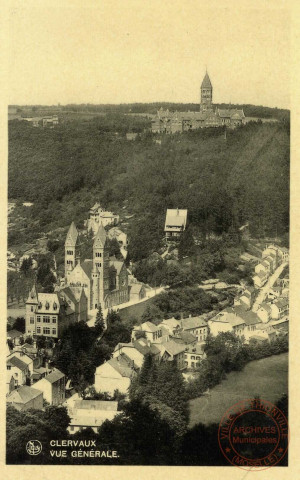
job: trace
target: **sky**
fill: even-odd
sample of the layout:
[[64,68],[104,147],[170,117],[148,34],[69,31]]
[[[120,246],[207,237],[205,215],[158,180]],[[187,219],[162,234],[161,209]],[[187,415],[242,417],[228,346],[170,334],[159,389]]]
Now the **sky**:
[[58,0],[10,1],[9,16],[9,105],[35,104],[104,103],[160,102],[166,101],[198,104],[200,85],[207,67],[213,86],[213,103],[221,103],[252,104],[283,108],[289,108],[290,54],[289,12],[279,2],[251,2],[187,0],[97,0]]

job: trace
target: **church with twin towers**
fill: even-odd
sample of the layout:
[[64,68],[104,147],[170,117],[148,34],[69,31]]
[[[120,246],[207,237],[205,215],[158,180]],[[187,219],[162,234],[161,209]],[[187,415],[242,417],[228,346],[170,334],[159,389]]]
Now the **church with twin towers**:
[[101,304],[102,309],[108,309],[112,307],[129,301],[129,295],[128,272],[126,267],[124,261],[109,256],[109,251],[107,237],[107,233],[101,223],[94,239],[92,259],[86,259],[81,262],[79,252],[78,231],[73,221],[67,233],[65,244],[65,285],[75,292],[80,288],[83,289],[88,301],[89,310],[98,309]]
[[184,112],[165,110],[162,107],[152,119],[152,133],[167,134],[181,133],[187,131],[210,127],[220,127],[225,126],[229,128],[235,128],[245,123],[245,117],[243,109],[230,108],[226,109],[214,107],[213,102],[213,88],[212,83],[207,70],[200,86],[200,100],[199,111],[192,111]]

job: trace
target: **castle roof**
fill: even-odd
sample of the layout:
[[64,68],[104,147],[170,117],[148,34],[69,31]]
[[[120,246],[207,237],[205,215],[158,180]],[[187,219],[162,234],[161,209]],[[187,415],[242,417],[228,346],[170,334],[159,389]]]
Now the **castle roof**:
[[95,237],[94,243],[94,247],[100,248],[104,248],[107,236],[106,232],[102,224],[100,224],[98,231]]
[[34,284],[29,294],[27,301],[27,303],[33,303],[37,304],[38,302],[38,295],[37,291],[36,284]]
[[212,88],[212,85],[208,74],[207,71],[202,82],[201,87],[202,88]]
[[93,277],[92,276],[93,262],[91,259],[85,259],[84,262],[82,262],[80,266],[88,277],[89,278]]
[[116,260],[115,257],[114,259],[110,259],[109,264],[109,265],[114,267],[116,271],[117,275],[119,275],[124,263],[123,261]]
[[75,246],[77,241],[78,236],[78,232],[74,222],[72,222],[68,231],[65,243],[65,246]]

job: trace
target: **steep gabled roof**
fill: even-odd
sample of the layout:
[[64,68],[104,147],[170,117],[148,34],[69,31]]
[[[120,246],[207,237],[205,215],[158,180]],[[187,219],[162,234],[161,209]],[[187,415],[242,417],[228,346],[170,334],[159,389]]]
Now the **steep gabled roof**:
[[107,237],[107,236],[106,232],[102,224],[100,224],[99,228],[94,240],[94,248],[104,248]]
[[53,371],[43,379],[47,380],[50,383],[54,383],[59,380],[66,376],[65,375],[57,369]]
[[212,84],[209,77],[208,73],[206,71],[206,73],[203,79],[201,86],[201,88],[212,88]]
[[65,243],[65,246],[75,246],[78,238],[78,232],[74,222],[72,222],[68,231]]
[[6,401],[9,403],[21,403],[25,404],[32,400],[33,399],[41,395],[42,395],[42,391],[39,390],[28,386],[22,386],[17,390],[15,390],[10,393],[7,397]]
[[28,367],[28,365],[24,362],[18,358],[16,357],[12,357],[7,361],[7,365],[10,365],[15,367],[22,371],[26,370]]
[[93,261],[90,259],[85,259],[84,262],[80,263],[82,264],[80,265],[85,274],[90,278],[92,277]]

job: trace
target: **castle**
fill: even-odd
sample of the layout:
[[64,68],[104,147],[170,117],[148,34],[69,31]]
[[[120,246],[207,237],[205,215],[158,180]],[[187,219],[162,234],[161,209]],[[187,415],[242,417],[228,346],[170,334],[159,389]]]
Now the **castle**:
[[200,88],[200,107],[199,112],[171,112],[168,110],[161,109],[157,111],[157,115],[152,119],[152,133],[182,133],[183,131],[194,130],[199,128],[212,127],[227,126],[231,128],[244,124],[245,120],[245,116],[243,110],[233,109],[213,109],[213,89],[211,81],[207,72],[206,72]]
[[128,274],[127,269],[123,261],[118,260],[113,257],[109,257],[107,234],[102,224],[99,227],[93,243],[93,258],[80,261],[80,257],[77,253],[78,243],[78,231],[73,221],[66,236],[65,247],[65,284],[72,290],[82,287],[88,300],[89,310],[97,309],[101,305],[102,309],[107,309],[112,307],[129,301],[129,295]]

